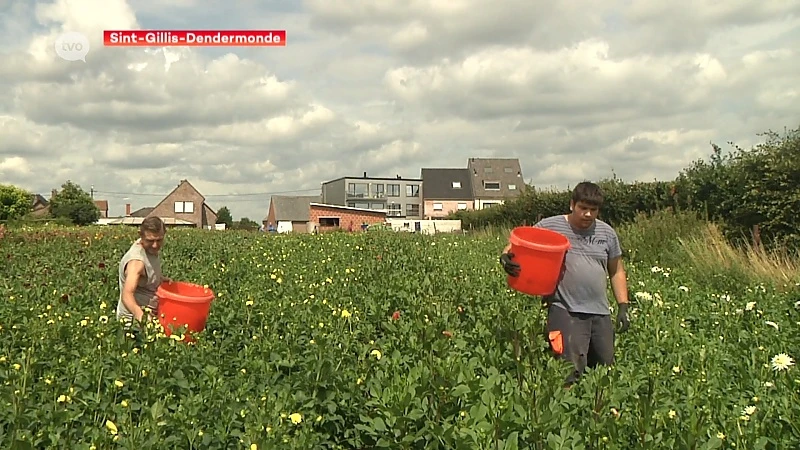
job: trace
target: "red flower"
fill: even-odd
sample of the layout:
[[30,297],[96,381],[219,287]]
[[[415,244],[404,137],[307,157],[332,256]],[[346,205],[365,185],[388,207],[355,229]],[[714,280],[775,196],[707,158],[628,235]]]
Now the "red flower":
[[102,262],[98,264],[98,268],[103,269],[107,266],[104,265],[106,264]]
[[395,311],[392,315],[392,320],[397,321],[395,320],[399,320],[400,316],[400,311]]
[[445,330],[446,331],[442,331],[442,334],[447,337],[450,338],[453,336],[453,333],[449,331]]

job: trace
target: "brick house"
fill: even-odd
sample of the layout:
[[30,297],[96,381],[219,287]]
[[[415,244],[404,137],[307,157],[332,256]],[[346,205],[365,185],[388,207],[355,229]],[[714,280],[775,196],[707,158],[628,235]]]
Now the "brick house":
[[31,197],[32,206],[31,207],[31,215],[34,217],[43,217],[49,215],[49,201],[45,197],[40,194],[32,194]]
[[109,205],[107,200],[94,200],[94,203],[100,211],[100,218],[108,218],[108,215]]
[[205,197],[186,180],[181,180],[177,187],[152,209],[145,217],[157,216],[163,219],[168,223],[177,226],[185,226],[208,229],[209,227],[213,229],[216,223],[217,215],[205,202]]
[[339,229],[351,231],[361,231],[361,224],[378,224],[385,223],[387,215],[385,209],[384,211],[351,207],[338,205],[332,205],[317,203],[311,203],[309,214],[311,223],[319,232]]
[[475,204],[473,196],[472,178],[470,170],[465,168],[422,168],[421,173],[422,183],[423,219],[439,219],[447,217],[450,213],[460,210],[472,210]]

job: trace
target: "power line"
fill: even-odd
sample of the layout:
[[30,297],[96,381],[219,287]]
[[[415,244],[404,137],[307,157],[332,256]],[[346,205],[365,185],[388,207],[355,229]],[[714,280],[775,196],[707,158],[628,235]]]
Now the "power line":
[[[228,194],[208,194],[203,196],[207,198],[214,197],[239,197],[262,196],[266,196],[291,193],[309,192],[313,191],[320,192],[319,187],[314,189],[293,190],[266,192],[252,193]],[[141,193],[131,192],[114,192],[110,191],[92,190],[96,194],[127,196],[151,196],[163,198],[170,194]]]

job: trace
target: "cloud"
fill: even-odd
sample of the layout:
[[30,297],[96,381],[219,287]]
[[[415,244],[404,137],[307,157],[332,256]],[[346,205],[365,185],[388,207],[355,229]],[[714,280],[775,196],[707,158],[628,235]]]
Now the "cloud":
[[[753,145],[762,131],[797,126],[800,20],[800,3],[776,0],[719,2],[678,0],[672,3],[509,0],[487,8],[485,1],[461,0],[246,2],[234,11],[220,0],[198,1],[53,0],[46,2],[0,2],[0,87],[6,95],[0,97],[0,177],[34,192],[47,193],[69,179],[111,201],[111,214],[154,204],[185,178],[207,195],[212,208],[227,205],[234,215],[260,219],[266,214],[270,192],[317,193],[321,182],[347,175],[419,177],[421,167],[464,167],[469,157],[519,157],[527,182],[565,187],[583,178],[595,179],[615,173],[627,180],[669,179],[693,160],[709,155],[711,142]],[[103,29],[286,28],[289,44],[282,48],[123,48],[102,46]],[[71,30],[87,35],[91,48],[85,63],[60,60],[53,49],[57,36]]]

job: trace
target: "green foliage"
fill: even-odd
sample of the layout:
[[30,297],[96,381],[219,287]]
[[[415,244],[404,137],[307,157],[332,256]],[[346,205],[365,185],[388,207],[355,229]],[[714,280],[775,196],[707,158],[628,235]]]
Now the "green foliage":
[[232,227],[233,223],[233,219],[230,211],[227,206],[222,206],[217,212],[217,217],[216,224],[225,224],[227,229]]
[[258,230],[260,225],[256,222],[246,217],[242,217],[240,220],[233,223],[232,229],[252,231]]
[[[782,134],[767,132],[765,141],[749,150],[736,147],[734,152],[726,153],[718,145],[712,144],[712,152],[708,161],[698,160],[682,171],[675,180],[627,183],[615,177],[598,181],[607,198],[601,213],[602,219],[616,226],[634,221],[639,214],[663,210],[692,210],[722,225],[726,236],[735,242],[750,239],[753,226],[758,225],[766,247],[800,246],[800,222],[794,217],[800,197],[798,185],[800,178],[800,128]],[[531,188],[517,199],[486,210],[456,212],[450,218],[461,219],[463,229],[483,228],[490,225],[501,226],[514,226],[534,223],[538,218],[566,213],[570,197],[570,191],[542,191]]]
[[[495,256],[506,242],[503,237],[398,233],[264,234],[171,229],[163,250],[164,272],[174,278],[209,285],[217,294],[205,329],[191,346],[164,337],[157,328],[145,329],[141,343],[124,337],[114,313],[118,296],[117,262],[136,237],[136,228],[95,227],[75,229],[11,230],[3,245],[4,271],[0,307],[0,448],[246,448],[255,443],[260,448],[601,449],[662,448],[799,448],[800,401],[797,365],[780,372],[769,367],[773,356],[785,352],[798,359],[800,314],[791,297],[757,285],[714,290],[685,276],[690,267],[633,263],[628,266],[632,303],[630,331],[617,337],[617,363],[611,368],[592,371],[571,391],[561,388],[568,366],[551,358],[544,343],[545,315],[539,300],[509,290]],[[648,239],[631,235],[622,239],[631,249]],[[668,240],[670,229],[652,229]]]
[[56,194],[50,202],[50,212],[52,216],[68,218],[76,225],[86,225],[94,223],[100,218],[100,211],[94,203],[89,193],[85,191],[78,185],[70,181],[68,181],[62,185],[62,190]]
[[32,206],[31,194],[24,190],[13,185],[0,184],[0,221],[6,221],[18,219],[22,217],[30,211]]

